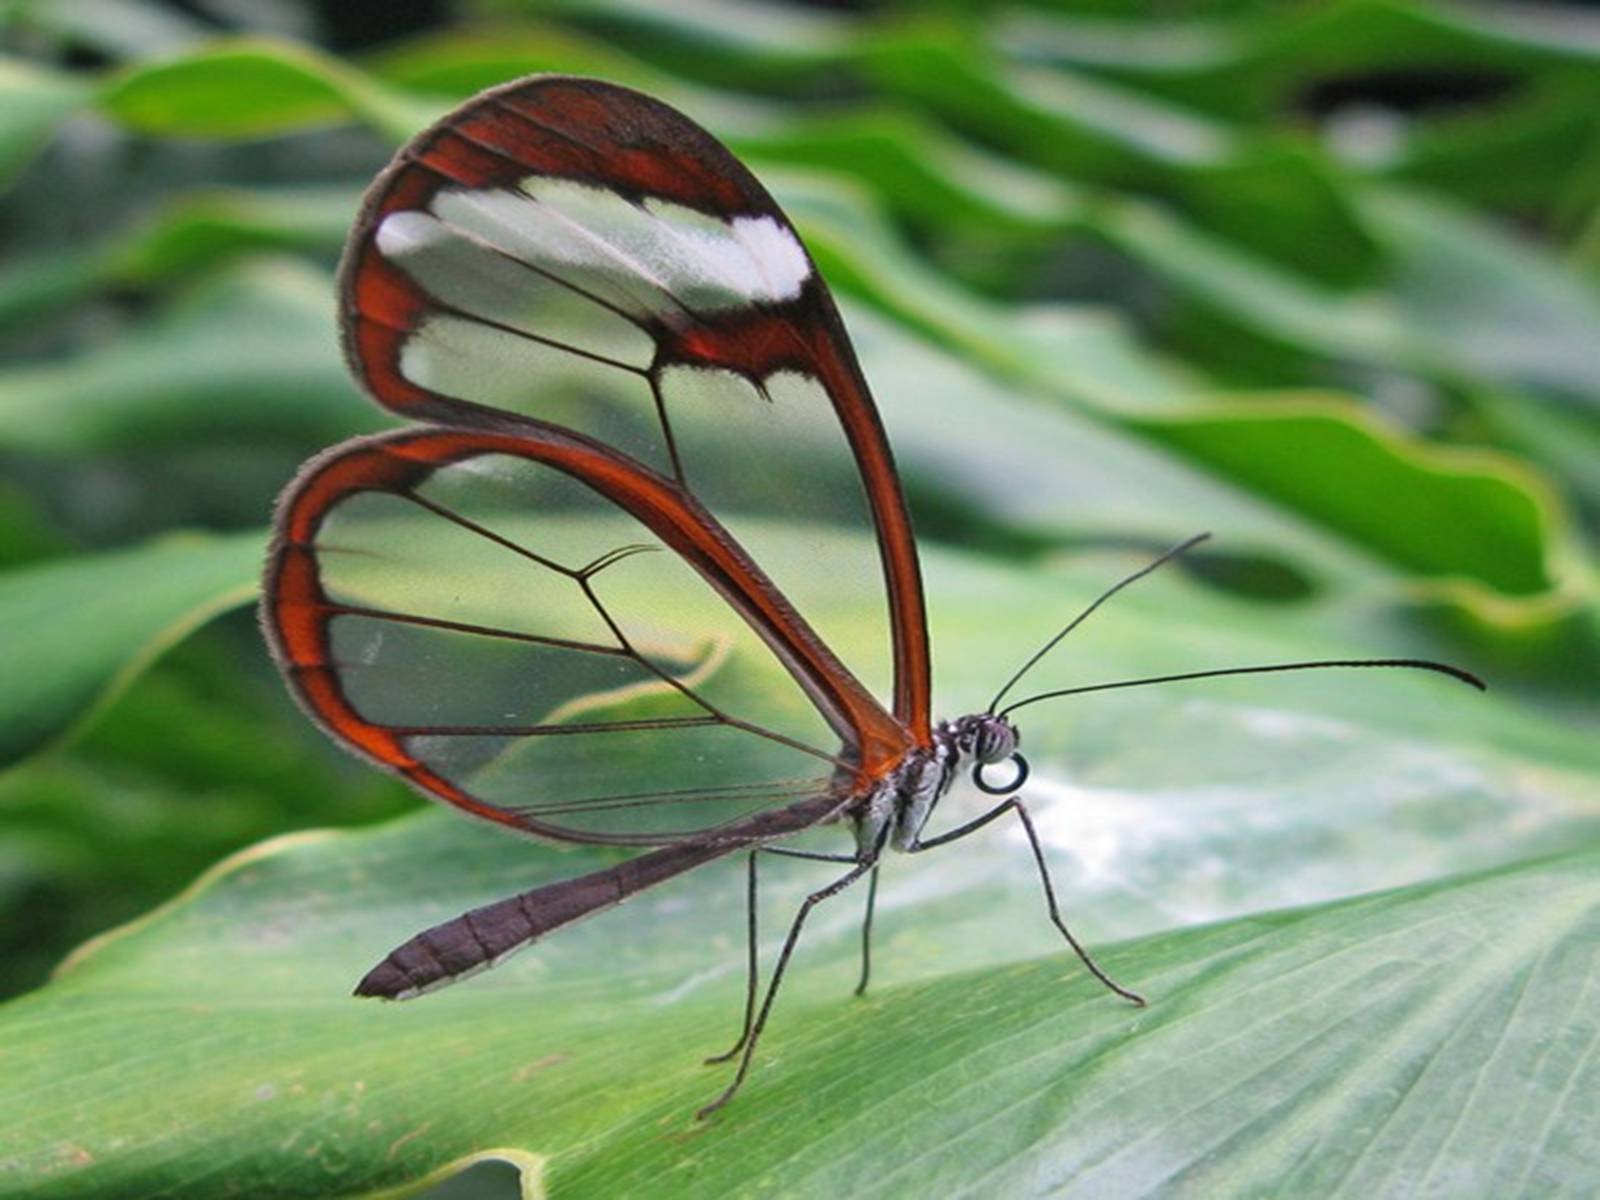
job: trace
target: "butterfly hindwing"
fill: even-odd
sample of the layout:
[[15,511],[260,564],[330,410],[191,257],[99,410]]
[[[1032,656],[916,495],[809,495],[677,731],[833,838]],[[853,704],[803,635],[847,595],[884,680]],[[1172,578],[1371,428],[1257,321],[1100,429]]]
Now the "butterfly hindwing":
[[668,480],[576,435],[520,425],[513,431],[423,429],[354,440],[312,461],[285,497],[269,570],[266,627],[284,672],[307,707],[336,737],[438,798],[517,829],[564,839],[647,844],[703,835],[759,812],[832,791],[844,797],[910,745],[902,727],[864,690],[721,527]]

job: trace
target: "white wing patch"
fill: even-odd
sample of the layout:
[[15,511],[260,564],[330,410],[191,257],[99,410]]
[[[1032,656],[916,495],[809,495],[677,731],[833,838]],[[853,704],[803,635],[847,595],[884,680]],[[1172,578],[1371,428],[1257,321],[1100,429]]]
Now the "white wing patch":
[[731,227],[731,232],[750,259],[755,263],[765,289],[765,294],[751,297],[773,301],[789,300],[798,296],[811,272],[810,263],[802,246],[792,232],[766,215],[756,217],[735,217]]
[[[574,290],[640,318],[683,311],[707,312],[796,299],[812,271],[796,236],[772,216],[738,216],[730,222],[652,197],[640,205],[615,192],[562,180],[532,177],[513,190],[442,189],[432,200],[432,216],[462,241],[478,243],[480,253],[497,251],[551,274]],[[396,213],[379,228],[379,252],[403,265],[416,257],[419,214]],[[411,219],[389,230],[401,216]]]
[[633,321],[531,266],[508,247],[426,212],[399,211],[386,217],[375,232],[378,251],[414,279],[430,296],[468,316],[531,334],[555,345],[642,370],[648,367],[655,353],[655,341]]

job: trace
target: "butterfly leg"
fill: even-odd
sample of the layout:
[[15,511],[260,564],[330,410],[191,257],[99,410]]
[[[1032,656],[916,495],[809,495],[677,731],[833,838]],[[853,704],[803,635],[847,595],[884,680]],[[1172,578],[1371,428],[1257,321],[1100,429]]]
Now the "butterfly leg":
[[[730,1060],[742,1050],[750,1036],[753,1019],[758,978],[757,939],[757,874],[756,855],[763,852],[788,857],[817,861],[852,863],[857,861],[854,856],[830,854],[772,846],[758,848],[752,851],[747,862],[747,982],[745,1007],[741,1034],[729,1051],[704,1059],[706,1066]],[[873,886],[875,890],[876,875],[874,871]]]
[[[862,930],[861,971],[854,994],[859,996],[865,993],[870,975],[871,939],[878,880],[878,865],[876,861],[869,878],[865,917]],[[855,855],[832,854],[795,850],[782,847],[770,846],[761,848],[768,853],[816,861],[854,863],[858,861]]]
[[743,1041],[742,1053],[734,1079],[718,1097],[696,1112],[697,1119],[703,1119],[726,1104],[740,1089],[748,1073],[756,1046],[768,1020],[776,995],[806,919],[812,908],[842,891],[874,868],[882,849],[882,838],[873,848],[870,857],[864,858],[831,884],[808,895],[794,918],[779,955],[759,1009],[747,1036]]
[[876,898],[879,875],[879,864],[875,863],[869,875],[865,914],[862,929],[861,954],[861,967],[859,979],[853,994],[857,996],[865,995],[870,978],[871,960],[871,941]]
[[750,1036],[754,1013],[758,974],[757,939],[757,857],[759,849],[751,851],[747,859],[747,979],[745,1005],[741,1032],[738,1039],[728,1051],[705,1059],[704,1064],[710,1065],[728,1061],[743,1049]]
[[916,853],[958,840],[980,829],[1008,812],[1015,812],[1028,838],[1041,880],[1050,919],[1082,962],[1095,977],[1110,990],[1141,1007],[1146,1004],[1145,998],[1115,982],[1095,961],[1084,946],[1077,940],[1061,917],[1052,880],[1035,827],[1025,805],[1019,797],[1012,796],[994,808],[952,831],[927,840],[920,840],[907,848],[908,852]]

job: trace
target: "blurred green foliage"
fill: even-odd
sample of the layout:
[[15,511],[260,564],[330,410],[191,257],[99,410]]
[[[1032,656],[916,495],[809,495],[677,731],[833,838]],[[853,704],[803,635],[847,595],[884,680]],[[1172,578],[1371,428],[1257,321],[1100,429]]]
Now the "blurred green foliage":
[[[1469,817],[1428,816],[1416,845],[1347,846],[1321,859],[1314,794],[1282,843],[1248,837],[1220,854],[1253,882],[1204,917],[1238,916],[1289,903],[1328,905],[1318,937],[1340,939],[1338,897],[1472,869],[1509,871],[1503,894],[1574,907],[1595,885],[1600,645],[1594,554],[1600,511],[1600,22],[1579,10],[1400,0],[1208,1],[1160,10],[1113,0],[885,4],[862,14],[716,0],[663,5],[611,0],[399,6],[369,29],[340,4],[166,5],[146,0],[0,2],[0,583],[0,995],[33,989],[73,945],[166,899],[224,855],[276,832],[389,817],[419,802],[327,746],[284,697],[246,614],[270,503],[301,459],[335,439],[387,423],[344,374],[333,327],[330,272],[362,187],[400,139],[475,90],[535,70],[593,74],[641,87],[683,108],[734,145],[783,200],[842,299],[903,465],[920,529],[936,552],[950,629],[980,640],[1002,601],[1066,564],[1096,579],[1203,527],[1218,532],[1217,552],[1135,614],[1213,666],[1221,649],[1423,654],[1461,661],[1493,677],[1499,697],[1465,736],[1457,708],[1367,713],[1372,679],[1287,706],[1400,730],[1445,763],[1489,746],[1502,758]],[[349,1180],[394,1187],[506,1142],[547,1150],[525,1126],[478,1123]],[[1496,1194],[1591,1191],[1600,1168],[1590,1146],[1551,1163],[1491,1163]],[[1090,911],[1126,936],[1180,930],[1138,952],[1177,979],[1225,950],[1181,940],[1182,918],[1118,920],[1114,887]],[[1134,791],[1189,760],[1207,735],[1184,724],[1157,769],[1143,743],[1107,755]],[[941,690],[971,699],[1018,647],[941,652]],[[1185,888],[1185,849],[1207,830],[1173,812],[1148,889]],[[610,1177],[588,1160],[569,1166],[575,1195],[645,1178],[648,1155]],[[1576,1077],[1540,1076],[1532,1108],[1561,1130]],[[1102,665],[1106,673],[1161,666],[1132,626]],[[1327,796],[1374,787],[1355,755],[1321,780]],[[1182,698],[1107,710],[1164,729]],[[148,954],[185,953],[184,930],[156,925]],[[1092,774],[1096,743],[1075,737],[1059,761]],[[1469,885],[1461,911],[1494,913],[1494,882]],[[1261,883],[1294,871],[1334,880],[1297,893]],[[1550,942],[1590,962],[1600,942],[1591,922],[1584,937]],[[1291,805],[1295,756],[1269,757],[1287,779],[1267,795]],[[574,1118],[547,1148],[581,1144],[597,1127]],[[793,1177],[819,1195],[839,1179],[820,1168]],[[610,1148],[650,1142],[619,1116]],[[1536,969],[1518,960],[1497,981],[1514,990]],[[100,997],[116,1026],[116,962]],[[1292,927],[1262,954],[1299,954]],[[1560,1027],[1554,1000],[1523,1019]],[[1544,875],[1539,855],[1579,852]],[[515,844],[487,869],[514,873]],[[22,1003],[51,1013],[51,988]]]

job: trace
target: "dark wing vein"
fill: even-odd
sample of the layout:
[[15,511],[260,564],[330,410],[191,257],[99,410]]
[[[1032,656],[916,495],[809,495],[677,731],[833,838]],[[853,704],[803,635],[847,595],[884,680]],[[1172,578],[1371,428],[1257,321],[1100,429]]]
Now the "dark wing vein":
[[669,415],[667,405],[660,384],[660,372],[653,368],[648,374],[648,378],[654,406],[671,467],[673,476],[680,486],[688,489],[686,476]]
[[354,605],[330,603],[321,607],[329,614],[358,616],[553,647],[628,658],[635,657],[631,652],[618,646],[612,646],[520,632],[501,628]]
[[674,789],[654,789],[642,792],[614,793],[594,798],[601,800],[655,799],[685,797],[700,799],[712,796],[745,792],[756,792],[769,793],[775,791],[809,790],[822,787],[828,781],[815,778],[790,778],[715,785],[704,785]]
[[818,780],[803,788],[771,789],[728,794],[707,790],[680,795],[642,796],[635,798],[600,796],[549,804],[520,806],[510,810],[520,815],[540,817],[578,813],[611,812],[676,804],[685,804],[709,800],[728,800],[756,802],[790,799],[822,793],[826,788],[826,780]]
[[546,267],[530,261],[491,241],[471,230],[434,212],[429,212],[433,219],[455,236],[520,267],[591,302],[648,333],[650,328],[636,314]]
[[723,724],[723,719],[713,715],[701,717],[642,718],[603,722],[509,726],[475,725],[390,725],[374,723],[379,728],[400,737],[524,737],[569,735],[640,730],[663,730]]
[[579,573],[537,553],[465,516],[414,491],[407,491],[398,494],[443,518],[525,558],[569,578],[579,578]]
[[489,106],[541,132],[560,139],[573,146],[600,157],[604,156],[606,152],[605,148],[582,138],[573,130],[559,128],[533,115],[510,106],[497,97],[490,97],[488,101]]
[[543,210],[564,226],[610,257],[635,277],[655,289],[666,299],[677,305],[683,313],[698,321],[698,315],[670,286],[624,249],[569,214],[543,201],[519,185],[515,191]]
[[432,303],[439,311],[469,322],[554,349],[601,365],[618,369],[632,375],[644,377],[648,373],[645,369],[586,350],[552,338],[475,313],[460,308],[447,302],[430,292],[429,296]]

